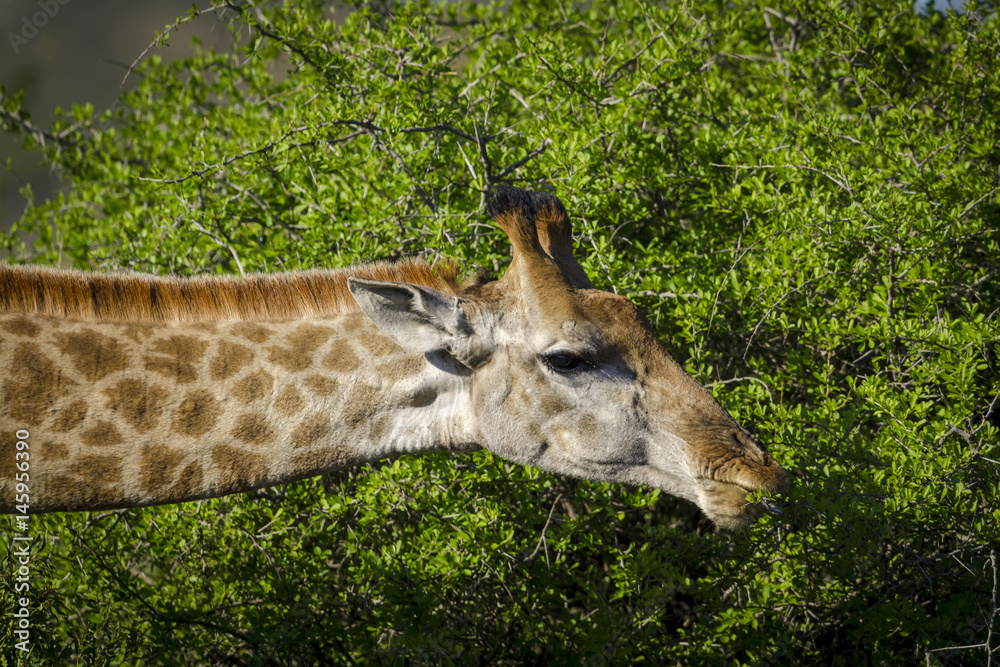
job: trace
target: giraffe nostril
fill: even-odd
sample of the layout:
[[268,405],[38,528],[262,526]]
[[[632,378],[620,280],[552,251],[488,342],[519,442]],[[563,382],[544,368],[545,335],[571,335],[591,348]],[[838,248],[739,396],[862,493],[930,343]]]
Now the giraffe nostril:
[[738,449],[746,449],[748,446],[744,435],[738,430],[734,430],[729,433],[730,437],[733,442],[734,446]]
[[748,432],[741,429],[732,431],[731,435],[738,448],[745,451],[751,458],[756,459],[764,458],[767,453],[767,449],[761,442]]

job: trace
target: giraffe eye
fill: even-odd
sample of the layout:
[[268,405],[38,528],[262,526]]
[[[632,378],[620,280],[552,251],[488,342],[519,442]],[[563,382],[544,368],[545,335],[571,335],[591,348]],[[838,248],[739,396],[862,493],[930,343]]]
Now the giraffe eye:
[[580,356],[571,352],[559,351],[543,355],[543,361],[548,368],[556,372],[565,373],[570,373],[588,368],[590,365]]

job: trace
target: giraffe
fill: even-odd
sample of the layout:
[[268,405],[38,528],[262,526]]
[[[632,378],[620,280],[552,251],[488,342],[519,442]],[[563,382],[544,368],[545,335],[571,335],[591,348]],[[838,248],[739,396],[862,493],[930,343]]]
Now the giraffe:
[[751,491],[786,492],[788,477],[764,447],[669,356],[638,309],[623,296],[595,289],[574,256],[570,221],[561,202],[552,195],[497,185],[486,209],[511,241],[512,261],[501,279],[460,282],[454,263],[435,270],[416,260],[331,271],[188,279],[0,266],[0,513],[14,512],[16,439],[30,435],[30,512],[128,508],[205,499],[302,479],[336,469],[404,454],[487,449],[511,461],[574,477],[654,487],[692,501],[723,530],[747,526],[765,509],[746,498]]

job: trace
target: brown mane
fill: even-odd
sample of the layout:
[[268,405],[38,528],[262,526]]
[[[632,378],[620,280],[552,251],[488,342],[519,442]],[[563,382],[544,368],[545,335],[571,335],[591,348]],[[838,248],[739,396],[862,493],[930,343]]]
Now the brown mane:
[[353,312],[359,309],[347,286],[348,276],[413,283],[453,295],[460,289],[457,263],[446,262],[433,269],[422,260],[406,260],[396,263],[378,263],[337,270],[322,270],[273,274],[252,274],[245,277],[208,277],[188,278],[164,277],[133,273],[96,273],[35,267],[17,267],[0,264],[0,313],[40,314],[81,320],[143,322],[180,322],[254,320],[285,320],[304,316]]

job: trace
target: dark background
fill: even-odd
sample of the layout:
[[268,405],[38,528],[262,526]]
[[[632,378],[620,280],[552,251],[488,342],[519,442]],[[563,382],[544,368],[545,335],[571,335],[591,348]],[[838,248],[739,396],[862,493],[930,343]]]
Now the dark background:
[[[192,7],[192,0],[157,0],[153,3],[124,0],[69,0],[64,4],[48,0],[50,9],[59,8],[26,44],[18,43],[16,53],[9,34],[31,34],[23,22],[42,10],[37,1],[0,0],[0,83],[10,96],[24,90],[24,108],[37,126],[46,127],[52,122],[56,106],[68,110],[75,104],[92,103],[97,116],[107,110],[124,91],[138,83],[134,76],[122,85],[127,68],[153,40],[157,32],[162,32]],[[31,184],[37,201],[42,201],[57,193],[58,180],[40,160],[40,154],[23,151],[23,138],[4,134],[0,138],[0,166],[11,160],[11,168],[0,168],[0,231],[9,230],[26,203],[20,191],[26,182]],[[183,24],[173,31],[167,45],[150,50],[167,61],[191,54],[191,37],[197,35],[205,46],[224,46],[228,41],[227,30],[213,14]]]

